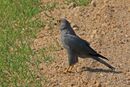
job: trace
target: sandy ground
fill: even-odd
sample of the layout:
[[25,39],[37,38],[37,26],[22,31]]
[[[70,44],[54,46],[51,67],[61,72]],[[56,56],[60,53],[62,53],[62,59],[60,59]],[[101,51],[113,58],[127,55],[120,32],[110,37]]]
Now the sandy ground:
[[[130,0],[93,0],[89,5],[84,7],[82,6],[75,6],[73,3],[67,4],[64,3],[64,0],[43,0],[42,3],[43,5],[50,1],[53,2],[57,2],[58,4],[56,8],[50,11],[43,11],[41,14],[41,19],[45,20],[46,21],[46,25],[42,30],[42,31],[37,34],[37,37],[35,41],[34,39],[34,47],[37,51],[38,50],[42,48],[46,48],[47,50],[47,54],[52,56],[53,58],[54,56],[54,60],[51,64],[47,64],[43,61],[39,66],[40,71],[47,79],[48,80],[44,83],[43,87],[130,87]],[[75,31],[79,36],[88,41],[95,50],[105,56],[110,60],[109,63],[113,65],[116,69],[115,71],[112,71],[103,65],[91,59],[80,59],[73,70],[73,73],[69,73],[65,74],[63,72],[68,66],[68,60],[66,51],[62,48],[60,40],[59,24],[57,22],[58,19],[64,16],[68,17],[67,18],[71,23]],[[77,68],[77,73],[76,71]]]

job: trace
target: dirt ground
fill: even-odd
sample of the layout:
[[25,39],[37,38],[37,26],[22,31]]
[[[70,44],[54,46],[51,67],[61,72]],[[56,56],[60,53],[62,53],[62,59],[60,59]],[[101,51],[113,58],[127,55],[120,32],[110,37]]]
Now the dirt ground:
[[[57,2],[58,4],[53,10],[49,11],[43,11],[41,14],[41,19],[45,20],[46,21],[46,25],[42,30],[42,31],[37,34],[37,37],[35,41],[34,39],[34,47],[37,51],[38,50],[42,48],[46,48],[47,49],[46,54],[51,55],[54,59],[53,63],[48,64],[44,62],[42,62],[39,66],[40,72],[47,78],[47,82],[43,82],[43,87],[130,87],[130,0],[92,0],[92,2],[87,6],[75,6],[73,3],[67,4],[64,3],[64,0],[43,0],[42,3],[43,5],[51,1],[52,2]],[[69,73],[65,74],[63,72],[68,66],[67,54],[65,50],[62,46],[60,40],[59,24],[57,22],[60,18],[66,16],[67,18],[71,23],[76,33],[77,34],[84,39],[88,41],[95,50],[108,58],[109,60],[108,62],[116,68],[115,72],[108,69],[108,68],[101,64],[95,61],[90,58],[83,59],[79,59],[79,63],[76,64],[74,70],[73,68],[73,73]],[[77,68],[77,73],[76,71]]]

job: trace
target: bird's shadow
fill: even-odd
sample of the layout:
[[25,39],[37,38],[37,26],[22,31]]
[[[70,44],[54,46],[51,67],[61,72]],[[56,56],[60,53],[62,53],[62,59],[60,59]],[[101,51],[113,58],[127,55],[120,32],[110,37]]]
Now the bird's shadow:
[[85,71],[94,72],[92,73],[97,72],[112,73],[118,74],[122,73],[122,71],[118,71],[109,69],[95,68],[86,67],[82,67],[82,68],[81,72]]

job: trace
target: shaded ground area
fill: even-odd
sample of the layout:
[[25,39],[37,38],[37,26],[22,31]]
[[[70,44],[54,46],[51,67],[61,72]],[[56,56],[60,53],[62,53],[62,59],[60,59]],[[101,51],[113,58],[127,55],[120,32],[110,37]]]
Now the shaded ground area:
[[[43,2],[42,2],[44,6],[48,3],[52,3],[50,7],[48,5],[47,10],[44,10],[41,14],[41,19],[45,20],[46,21],[46,25],[43,29],[42,31],[37,34],[37,38],[34,42],[34,49],[37,50],[44,48],[46,49],[45,52],[53,58],[54,58],[52,62],[48,64],[48,63],[43,62],[39,65],[39,69],[40,69],[42,74],[47,78],[46,82],[44,83],[44,87],[130,87],[130,32],[130,1],[128,0],[94,0],[87,6],[76,6],[72,3],[68,4],[66,4],[64,0],[50,1],[52,0],[43,0]],[[60,43],[60,39],[59,24],[57,24],[57,20],[65,15],[67,18],[72,24],[71,24],[74,28],[77,34],[84,39],[90,42],[91,46],[97,50],[100,53],[105,56],[109,58],[109,63],[116,67],[116,70],[114,71],[109,70],[108,68],[101,64],[93,60],[89,59],[80,59],[79,63],[75,65],[74,72],[72,73],[65,74],[63,73],[64,69],[68,66],[67,57],[67,55],[65,51],[62,47]],[[75,71],[77,68],[77,72]],[[51,7],[52,5],[53,9]]]

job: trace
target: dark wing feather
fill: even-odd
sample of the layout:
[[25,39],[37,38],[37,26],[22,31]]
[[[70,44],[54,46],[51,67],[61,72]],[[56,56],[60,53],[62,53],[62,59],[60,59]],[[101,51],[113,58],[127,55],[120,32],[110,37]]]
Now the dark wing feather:
[[87,47],[86,45],[86,49],[90,50],[88,51],[90,55],[100,57],[107,60],[109,59],[99,54],[93,49],[88,45]]
[[92,56],[93,59],[98,61],[99,62],[103,64],[109,68],[113,70],[115,69],[115,68],[103,60],[95,56]]
[[91,48],[88,42],[80,38],[80,37],[68,34],[67,33],[64,37],[64,41],[66,45],[70,47],[71,49],[80,54],[86,54],[87,55],[100,57],[104,59],[109,60],[107,58],[99,54],[93,49]]
[[97,55],[97,52],[92,49],[86,41],[82,39],[77,36],[72,35],[68,34],[67,33],[64,37],[64,40],[65,44],[75,51],[79,51],[83,52],[94,55]]
[[68,47],[69,45],[69,49],[70,48],[74,51],[78,52],[79,51],[84,51],[84,52],[88,50],[84,49],[84,47],[86,43],[84,43],[84,41],[80,38],[77,36],[72,35],[70,34],[66,34],[64,37],[64,42]]

